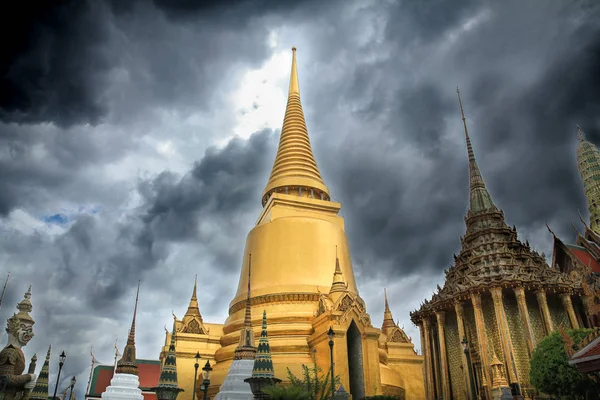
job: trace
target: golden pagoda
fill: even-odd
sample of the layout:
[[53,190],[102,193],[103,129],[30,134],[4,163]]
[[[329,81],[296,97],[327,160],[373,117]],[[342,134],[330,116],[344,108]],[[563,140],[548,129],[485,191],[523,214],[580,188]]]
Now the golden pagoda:
[[[516,228],[506,225],[503,211],[496,207],[486,187],[474,155],[460,98],[458,94],[466,141],[470,179],[470,205],[465,217],[466,234],[460,238],[462,247],[458,256],[454,255],[454,264],[446,272],[445,283],[411,315],[412,321],[420,328],[422,349],[425,357],[425,387],[427,399],[444,399],[491,398],[494,390],[507,389],[498,386],[509,385],[513,395],[528,395],[534,392],[529,383],[529,364],[531,354],[536,344],[548,334],[560,328],[578,328],[586,318],[581,298],[583,291],[580,278],[548,266],[544,256],[531,249],[528,242],[518,241]],[[506,382],[500,375],[506,370]]]
[[[263,310],[269,315],[269,339],[275,377],[286,381],[288,367],[295,375],[300,376],[302,364],[310,366],[314,359],[323,371],[329,371],[331,365],[327,331],[333,328],[335,374],[341,376],[341,384],[358,400],[367,395],[392,394],[410,399],[424,399],[422,367],[424,358],[416,354],[410,340],[396,324],[386,324],[383,331],[374,327],[356,285],[343,218],[338,215],[342,204],[331,201],[329,191],[322,178],[312,151],[301,103],[295,49],[293,48],[288,100],[278,149],[271,174],[261,199],[263,208],[254,227],[248,234],[237,292],[229,306],[229,316],[223,325],[202,323],[194,293],[186,317],[177,322],[177,343],[178,371],[182,377],[181,386],[186,390],[179,398],[191,398],[192,389],[187,387],[193,380],[193,356],[198,352],[214,364],[209,395],[214,395],[227,374],[240,341],[240,335],[251,313],[254,336],[259,335]],[[166,354],[169,337],[168,333],[161,358]],[[252,274],[248,274],[251,254]],[[249,300],[251,312],[246,307]]]

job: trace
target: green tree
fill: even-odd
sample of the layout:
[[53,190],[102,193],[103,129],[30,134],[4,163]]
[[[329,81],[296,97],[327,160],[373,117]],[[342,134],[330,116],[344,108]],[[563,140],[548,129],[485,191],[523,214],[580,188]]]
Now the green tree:
[[[321,368],[314,362],[312,368],[302,364],[302,378],[297,377],[288,369],[288,377],[291,386],[299,387],[300,388],[309,395],[309,400],[323,400],[331,398],[331,389],[330,372],[323,374]],[[339,377],[336,377],[336,384],[339,380]]]
[[[530,364],[530,383],[539,391],[548,395],[556,396],[562,399],[570,399],[585,398],[586,392],[595,390],[595,385],[593,381],[585,375],[580,373],[576,368],[568,364],[568,359],[565,349],[565,343],[560,333],[555,331],[540,342],[533,351]],[[578,350],[577,345],[593,330],[589,329],[568,330],[567,333],[573,340],[574,344],[573,349]]]

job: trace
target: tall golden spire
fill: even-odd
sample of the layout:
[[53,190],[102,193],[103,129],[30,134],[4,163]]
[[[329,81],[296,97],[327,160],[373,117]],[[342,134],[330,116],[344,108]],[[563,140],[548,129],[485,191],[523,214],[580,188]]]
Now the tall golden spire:
[[457,92],[461,115],[464,127],[466,143],[468,154],[470,181],[470,204],[469,211],[473,214],[489,210],[497,210],[486,187],[482,177],[477,163],[475,159],[474,153],[469,136],[465,117],[459,90],[457,86]]
[[384,330],[388,328],[392,328],[396,327],[396,325],[393,319],[393,317],[389,307],[386,289],[384,287],[384,300],[385,304],[384,313],[384,317],[383,321],[382,330]]
[[329,191],[322,179],[312,151],[301,103],[296,61],[296,47],[292,48],[293,55],[288,100],[281,133],[279,146],[270,177],[262,197],[263,207],[272,193],[278,191],[288,194],[296,194],[300,196],[326,200],[329,200]]
[[139,296],[140,281],[138,281],[138,285],[137,290],[134,310],[131,328],[130,329],[126,345],[124,349],[123,355],[117,364],[116,373],[120,373],[127,374],[137,375],[138,368],[136,358],[135,337],[135,333],[136,319]]

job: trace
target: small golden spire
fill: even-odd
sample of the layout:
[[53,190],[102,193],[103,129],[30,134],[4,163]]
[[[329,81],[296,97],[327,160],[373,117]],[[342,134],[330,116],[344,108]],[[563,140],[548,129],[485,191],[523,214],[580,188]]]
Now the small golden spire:
[[0,296],[0,306],[1,308],[2,303],[5,293],[10,276],[10,273],[12,272],[9,271],[3,288],[2,292]]
[[201,321],[202,320],[199,309],[198,301],[197,296],[197,273],[195,276],[193,291],[192,296],[189,303],[188,309],[185,315],[186,316],[199,316]]
[[389,307],[386,288],[384,288],[384,317],[382,326],[382,330],[383,330],[396,327],[396,325],[393,319],[393,317]]
[[347,286],[344,281],[343,275],[340,267],[339,260],[337,253],[337,245],[336,248],[336,258],[334,274],[333,278],[333,282],[330,290],[330,294],[338,292],[346,292]]

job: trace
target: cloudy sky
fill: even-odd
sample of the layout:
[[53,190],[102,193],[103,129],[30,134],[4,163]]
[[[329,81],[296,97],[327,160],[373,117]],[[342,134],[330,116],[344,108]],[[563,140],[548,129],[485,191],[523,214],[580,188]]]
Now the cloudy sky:
[[0,279],[12,271],[0,318],[8,318],[28,285],[32,283],[36,336],[25,350],[28,357],[53,345],[54,374],[58,351],[65,349],[69,355],[63,377],[77,375],[81,394],[88,376],[91,344],[99,361],[112,363],[114,341],[124,344],[131,317],[137,279],[142,280],[137,341],[139,358],[157,358],[164,339],[163,326],[171,321],[171,309],[181,317],[187,307],[194,275],[198,274],[200,308],[205,321],[221,323],[225,317],[236,288],[245,239],[261,209],[260,198],[273,162],[286,101],[292,46],[297,46],[302,100],[316,160],[335,201],[341,201],[359,287],[375,325],[382,323],[383,287],[387,286],[392,312],[419,347],[418,332],[407,315],[440,283],[459,246],[469,196],[466,153],[455,88],[460,85],[476,156],[493,199],[522,237],[550,257],[552,240],[544,224],[571,241],[578,208],[587,216],[586,205],[576,165],[576,123],[581,125],[590,140],[600,144],[600,7],[595,0],[483,1],[310,1],[74,0],[45,2],[41,9],[14,2],[12,12],[0,12]]

